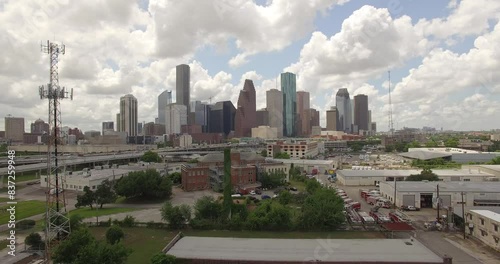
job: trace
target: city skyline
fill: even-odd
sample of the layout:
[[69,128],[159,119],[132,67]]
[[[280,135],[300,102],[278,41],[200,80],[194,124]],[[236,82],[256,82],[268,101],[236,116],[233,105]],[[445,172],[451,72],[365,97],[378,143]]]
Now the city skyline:
[[[433,126],[453,130],[488,130],[500,127],[500,122],[494,115],[500,111],[499,77],[496,73],[500,68],[497,45],[500,32],[497,15],[500,10],[499,1],[435,1],[431,3],[380,1],[322,1],[293,3],[250,1],[245,5],[235,6],[223,0],[200,4],[186,0],[175,8],[175,12],[190,12],[198,18],[183,24],[163,4],[155,1],[128,2],[115,7],[113,3],[85,4],[95,16],[83,19],[78,13],[84,3],[62,2],[48,8],[41,4],[25,4],[9,1],[0,4],[0,28],[6,36],[1,42],[5,48],[5,63],[0,65],[0,84],[8,90],[0,100],[0,113],[22,116],[27,120],[46,119],[46,103],[34,95],[40,83],[47,83],[47,56],[39,52],[39,43],[49,38],[66,44],[66,54],[60,57],[60,78],[62,84],[75,89],[73,102],[63,102],[62,124],[87,130],[99,130],[100,122],[117,119],[108,109],[114,108],[118,97],[128,93],[135,94],[140,104],[138,121],[152,121],[157,115],[157,97],[162,91],[172,90],[175,96],[175,67],[183,62],[191,68],[191,101],[219,101],[230,100],[237,105],[237,94],[246,79],[253,79],[258,99],[269,90],[279,87],[279,73],[288,71],[297,74],[297,91],[308,91],[311,97],[311,106],[320,112],[321,126],[325,127],[326,112],[334,103],[336,90],[345,86],[351,95],[366,94],[379,131],[387,131],[388,110],[387,71],[391,69],[393,94],[394,128]],[[200,34],[181,34],[182,38],[170,40],[182,32],[168,26],[155,31],[160,25],[182,24],[179,29]],[[257,100],[257,110],[265,107],[265,100]],[[298,12],[305,14],[292,20],[287,16]],[[272,13],[281,18],[275,21],[268,16]],[[279,28],[283,21],[291,21],[283,28]],[[93,12],[104,8],[111,12]],[[218,32],[210,32],[209,28],[218,28]],[[6,129],[2,119],[0,130]],[[256,19],[242,19],[250,15]],[[473,10],[484,10],[481,14]]]

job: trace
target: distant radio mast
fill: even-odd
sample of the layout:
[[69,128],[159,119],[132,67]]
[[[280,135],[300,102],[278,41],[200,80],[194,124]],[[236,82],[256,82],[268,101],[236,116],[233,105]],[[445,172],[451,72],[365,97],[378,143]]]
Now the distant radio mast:
[[389,121],[388,125],[389,127],[389,135],[392,136],[394,132],[393,123],[393,115],[392,108],[391,91],[391,73],[392,72],[388,71],[389,90]]
[[58,61],[59,54],[65,54],[65,46],[47,41],[47,45],[41,45],[41,51],[45,53],[49,54],[50,64],[50,81],[45,88],[42,84],[39,88],[40,99],[48,99],[49,105],[49,140],[47,146],[47,186],[48,188],[46,196],[45,233],[45,257],[46,263],[50,263],[51,255],[53,247],[68,236],[70,232],[70,226],[67,212],[64,188],[64,176],[59,175],[58,150],[58,146],[62,141],[61,132],[61,117],[60,100],[68,98],[73,99],[73,89],[68,93],[65,88],[59,86],[58,71]]

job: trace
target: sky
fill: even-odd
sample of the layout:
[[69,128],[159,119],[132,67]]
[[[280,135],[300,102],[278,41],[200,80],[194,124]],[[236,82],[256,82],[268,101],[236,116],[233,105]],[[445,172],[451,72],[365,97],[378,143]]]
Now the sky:
[[[391,71],[391,94],[394,128],[430,126],[447,130],[487,130],[500,128],[500,5],[499,0],[310,0],[306,1],[272,0],[140,0],[136,1],[114,0],[71,1],[67,0],[0,0],[0,117],[10,115],[25,118],[25,131],[29,133],[29,124],[39,118],[48,121],[48,101],[39,97],[39,86],[49,83],[49,56],[40,50],[40,45],[48,40],[65,45],[66,53],[59,57],[59,84],[74,91],[73,100],[65,99],[61,104],[63,125],[88,130],[100,130],[102,121],[115,121],[121,95],[132,93],[138,100],[139,122],[152,122],[157,115],[157,97],[163,90],[172,90],[175,98],[175,65],[188,63],[191,68],[191,100],[212,101],[230,100],[235,104],[245,79],[253,80],[257,93],[257,109],[264,108],[266,91],[277,87],[278,74],[287,71],[297,74],[297,91],[310,91],[312,107],[320,111],[321,126],[325,126],[326,110],[335,105],[335,94],[340,87],[348,88],[351,98],[357,94],[368,94],[372,118],[379,131],[388,131],[389,95],[388,71]],[[4,130],[4,119],[0,118],[0,130]]]

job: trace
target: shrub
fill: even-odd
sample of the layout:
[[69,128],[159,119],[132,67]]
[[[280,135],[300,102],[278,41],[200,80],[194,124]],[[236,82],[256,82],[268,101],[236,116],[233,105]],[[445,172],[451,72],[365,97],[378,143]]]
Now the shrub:
[[29,219],[24,219],[26,220],[20,220],[16,225],[16,229],[23,230],[29,229],[35,226],[37,221]]
[[123,227],[131,227],[135,226],[135,218],[133,216],[127,215],[121,223]]

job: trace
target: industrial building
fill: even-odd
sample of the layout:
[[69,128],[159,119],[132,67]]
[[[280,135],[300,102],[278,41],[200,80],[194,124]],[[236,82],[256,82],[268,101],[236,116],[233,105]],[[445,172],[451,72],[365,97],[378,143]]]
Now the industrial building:
[[[364,167],[364,169],[358,170],[341,170],[337,171],[337,179],[339,184],[347,186],[374,186],[382,182],[393,182],[395,177],[399,181],[404,181],[409,175],[420,174],[421,170],[379,170],[367,169],[370,167]],[[443,170],[432,170],[443,182],[454,182],[459,181],[470,182],[493,181],[498,181],[500,178],[483,170],[470,168],[471,169]]]
[[451,264],[452,260],[448,258],[443,259],[414,239],[326,239],[322,241],[315,239],[276,239],[242,238],[198,237],[185,236],[176,242],[164,253],[172,255],[181,260],[188,260],[188,263],[305,263],[313,262],[328,263],[434,263],[444,263]]
[[463,149],[457,148],[409,148],[408,152],[400,153],[399,155],[408,159],[429,160],[434,159],[441,158],[445,160],[461,163],[479,162],[481,163],[488,162],[495,158],[500,156],[500,152],[483,152],[472,150]]
[[471,235],[478,239],[488,246],[500,252],[500,214],[496,212],[489,210],[470,210],[466,218],[468,224],[467,226]]
[[324,173],[325,171],[328,173],[335,169],[335,161],[333,160],[308,160],[304,159],[300,160],[286,159],[280,159],[266,158],[266,162],[271,162],[287,164],[291,166],[291,164],[300,169],[308,174],[312,174],[315,169],[319,173]]
[[396,206],[414,206],[418,208],[437,208],[437,194],[439,185],[439,196],[442,208],[450,208],[454,206],[463,199],[465,206],[484,205],[500,205],[500,182],[414,182],[400,181],[396,182],[380,182],[380,192],[382,196],[393,202],[396,194]]
[[318,146],[318,142],[314,141],[306,142],[291,142],[279,141],[275,143],[267,145],[267,155],[270,157],[274,157],[275,154],[282,152],[287,153],[292,159],[297,158],[297,159],[309,157],[314,157],[318,155],[319,151]]

